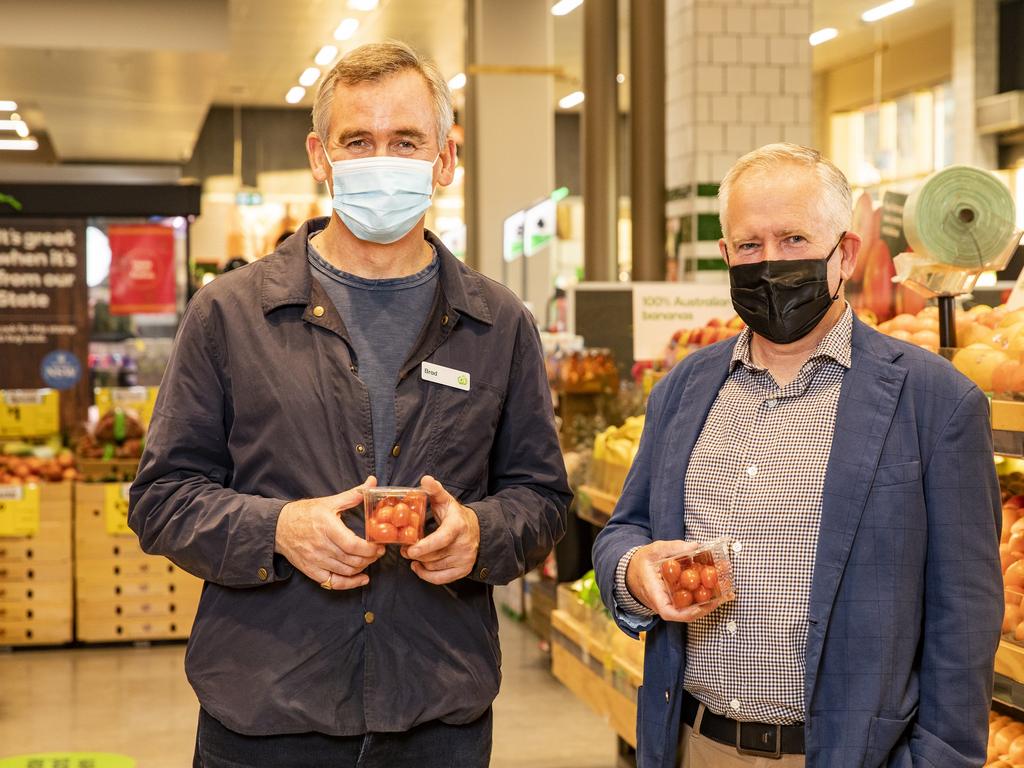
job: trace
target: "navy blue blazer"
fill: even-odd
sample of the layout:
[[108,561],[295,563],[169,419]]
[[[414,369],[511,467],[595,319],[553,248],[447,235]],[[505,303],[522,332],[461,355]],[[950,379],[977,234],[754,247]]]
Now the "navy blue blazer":
[[[959,768],[984,764],[995,655],[1004,605],[998,548],[1001,519],[1000,493],[994,467],[988,401],[982,392],[941,357],[883,335],[855,320],[851,368],[843,380],[823,493],[822,515],[811,589],[806,657],[806,765],[810,768],[914,767]],[[657,540],[685,539],[683,508],[688,458],[729,368],[735,338],[687,356],[652,392],[641,444],[615,512],[594,545],[594,562],[604,601],[615,615],[614,585],[615,566],[630,548]],[[686,625],[655,620],[649,626],[637,726],[639,768],[674,768],[679,739]],[[620,628],[636,635],[618,614]]]

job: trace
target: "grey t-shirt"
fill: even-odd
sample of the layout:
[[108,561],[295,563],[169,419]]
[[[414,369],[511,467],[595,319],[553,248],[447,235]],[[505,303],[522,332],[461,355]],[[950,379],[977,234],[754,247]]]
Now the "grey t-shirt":
[[388,461],[396,436],[395,397],[399,373],[422,329],[434,300],[438,282],[439,262],[436,252],[431,262],[424,270],[407,277],[376,280],[366,279],[343,272],[329,263],[309,243],[307,254],[312,274],[318,279],[337,309],[349,333],[360,377],[368,389],[371,407],[374,454],[378,485],[388,484]]

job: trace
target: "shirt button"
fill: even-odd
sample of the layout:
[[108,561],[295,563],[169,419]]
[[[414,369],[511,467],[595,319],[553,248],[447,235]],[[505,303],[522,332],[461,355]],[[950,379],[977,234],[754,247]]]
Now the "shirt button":
[[670,700],[670,690],[666,688],[665,693],[665,700],[667,704]]
[[401,451],[400,445],[396,443],[393,447],[391,453],[392,457],[398,458]]
[[732,544],[732,549],[734,553],[739,554],[742,550],[742,546],[741,542],[737,541]]
[[770,409],[774,408],[777,404],[777,400],[773,398],[772,399],[768,399],[765,403],[766,407]]
[[360,454],[364,454],[366,450],[365,446],[364,445],[360,443],[355,446],[355,450]]
[[371,624],[375,622],[375,617],[374,612],[368,611],[364,613],[364,620],[366,624]]
[[323,306],[319,306],[314,307],[313,311],[313,315],[318,318],[323,316],[325,314],[325,310]]
[[727,629],[730,634],[735,634],[737,629],[737,625],[735,621],[729,621],[727,625]]
[[735,711],[739,711],[741,707],[741,703],[738,699],[733,699],[730,703],[730,707]]
[[751,465],[747,467],[746,472],[748,476],[753,477],[757,475],[758,469],[756,465]]
[[264,567],[260,567],[257,573],[258,577],[261,581],[265,581],[269,578],[269,574],[268,570]]

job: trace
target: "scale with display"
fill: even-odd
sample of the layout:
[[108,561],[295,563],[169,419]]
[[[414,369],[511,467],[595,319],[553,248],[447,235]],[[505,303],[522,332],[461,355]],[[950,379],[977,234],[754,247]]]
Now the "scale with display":
[[982,273],[1003,270],[1012,258],[1024,232],[1016,226],[1014,203],[1009,191],[996,176],[986,171],[968,166],[952,166],[928,176],[907,198],[903,213],[903,229],[912,252],[901,253],[894,258],[896,273],[892,280],[927,298],[936,298],[938,303],[940,345],[943,350],[956,347],[956,298],[972,292]]

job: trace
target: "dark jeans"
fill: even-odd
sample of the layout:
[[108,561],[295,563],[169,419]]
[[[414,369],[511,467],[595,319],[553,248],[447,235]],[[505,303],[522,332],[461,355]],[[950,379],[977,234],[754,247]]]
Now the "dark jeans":
[[433,721],[402,733],[372,733],[364,736],[340,737],[314,733],[272,736],[247,736],[233,732],[204,710],[200,709],[193,768],[488,768],[492,743],[492,711],[488,709],[487,713],[472,723],[459,726]]

